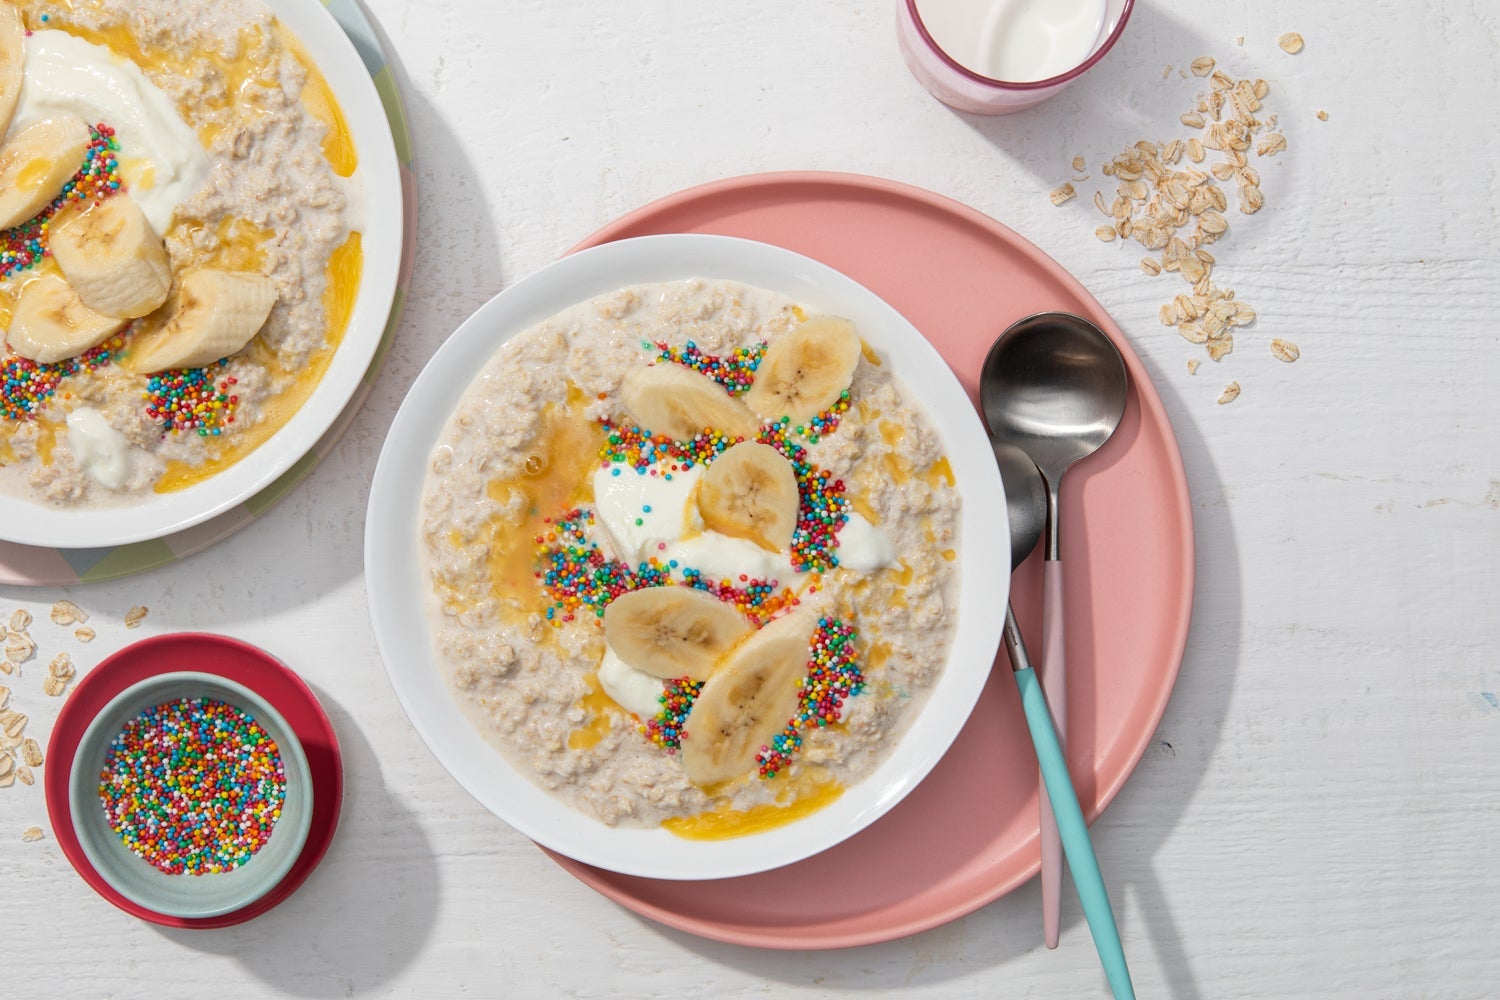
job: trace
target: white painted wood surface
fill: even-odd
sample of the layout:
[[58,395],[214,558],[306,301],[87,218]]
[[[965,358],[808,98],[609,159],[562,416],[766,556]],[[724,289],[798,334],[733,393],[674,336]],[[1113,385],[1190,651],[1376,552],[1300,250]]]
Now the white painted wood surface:
[[[1094,833],[1142,997],[1482,997],[1500,992],[1500,823],[1500,612],[1500,339],[1494,306],[1500,213],[1497,8],[1482,2],[1330,4],[1141,1],[1119,48],[1070,91],[1033,111],[997,121],[964,118],[935,103],[909,76],[895,48],[890,1],[595,4],[533,0],[370,0],[404,65],[421,181],[420,254],[403,327],[372,398],[331,458],[268,515],[210,552],[131,580],[64,590],[0,588],[2,608],[31,607],[46,644],[45,607],[67,595],[93,612],[101,637],[77,656],[82,670],[140,633],[209,628],[265,645],[296,667],[325,699],[343,742],[348,785],[341,829],[330,855],[293,899],[248,926],[205,934],[163,930],[118,913],[75,876],[52,839],[23,845],[20,830],[46,820],[41,786],[0,792],[0,879],[8,920],[1,960],[7,996],[839,996],[868,989],[921,997],[1101,996],[1104,984],[1076,900],[1066,900],[1062,948],[1043,949],[1035,883],[966,918],[916,937],[849,951],[789,955],[711,943],[640,919],[580,885],[458,789],[418,740],[385,680],[367,620],[360,557],[366,492],[386,426],[421,365],[467,313],[607,221],[650,200],[707,180],[765,170],[817,168],[883,175],[953,196],[1007,223],[1063,263],[1112,311],[1150,367],[1182,443],[1197,519],[1199,585],[1187,658],[1156,742]],[[1098,243],[1086,199],[1055,209],[1046,197],[1081,153],[1091,166],[1138,138],[1169,138],[1201,82],[1161,74],[1206,53],[1237,75],[1264,76],[1292,148],[1262,166],[1269,204],[1216,248],[1219,272],[1261,315],[1227,360],[1188,376],[1193,349],[1155,319],[1167,283],[1141,275],[1131,251]],[[44,737],[56,713],[34,666],[15,687]],[[1303,360],[1284,366],[1265,347],[1273,335],[1298,342]],[[136,602],[153,609],[144,629],[127,637],[119,621]],[[1274,45],[1283,31],[1300,30],[1308,48],[1293,58]],[[1245,388],[1232,406],[1214,402],[1230,378]]]

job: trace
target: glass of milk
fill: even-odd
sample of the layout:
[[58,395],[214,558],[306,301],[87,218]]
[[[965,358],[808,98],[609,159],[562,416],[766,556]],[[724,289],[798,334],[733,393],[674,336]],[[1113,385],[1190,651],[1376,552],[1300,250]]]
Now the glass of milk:
[[939,100],[958,110],[981,115],[1006,114],[1034,106],[1063,89],[1105,55],[1123,31],[1135,0],[897,0],[898,46],[915,77]]

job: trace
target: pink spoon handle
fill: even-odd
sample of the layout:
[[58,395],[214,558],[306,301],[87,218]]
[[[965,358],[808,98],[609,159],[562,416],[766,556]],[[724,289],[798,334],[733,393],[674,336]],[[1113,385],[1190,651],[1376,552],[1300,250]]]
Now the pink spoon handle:
[[[1039,674],[1059,740],[1066,750],[1066,677],[1064,663],[1063,574],[1060,560],[1044,561],[1042,666]],[[1056,948],[1059,942],[1062,869],[1064,858],[1060,837],[1051,802],[1044,789],[1040,797],[1041,871],[1045,944],[1049,948]]]

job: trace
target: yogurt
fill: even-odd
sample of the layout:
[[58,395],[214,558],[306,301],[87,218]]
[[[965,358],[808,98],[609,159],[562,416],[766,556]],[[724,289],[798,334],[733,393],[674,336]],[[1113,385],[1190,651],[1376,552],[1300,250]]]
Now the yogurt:
[[100,411],[87,407],[79,407],[67,415],[67,422],[69,447],[75,460],[90,477],[109,489],[119,489],[128,479],[130,470],[129,443],[125,436],[109,424]]
[[173,101],[129,60],[59,29],[34,31],[26,39],[23,84],[8,136],[34,121],[61,113],[75,114],[92,126],[102,122],[114,128],[119,145],[121,178],[159,236],[166,233],[177,207],[201,188],[210,171],[210,161],[193,130],[181,118]]

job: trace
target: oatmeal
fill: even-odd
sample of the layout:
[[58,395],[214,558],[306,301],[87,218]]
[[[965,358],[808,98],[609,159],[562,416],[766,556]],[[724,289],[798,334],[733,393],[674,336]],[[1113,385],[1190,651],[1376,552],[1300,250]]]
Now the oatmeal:
[[0,0],[0,324],[4,377],[0,405],[0,491],[56,507],[120,507],[209,478],[251,452],[285,423],[314,389],[344,334],[362,269],[362,192],[355,149],[331,91],[299,43],[258,0],[80,0],[70,3]]
[[665,827],[685,837],[734,835],[793,818],[826,804],[878,767],[920,708],[942,668],[956,615],[959,499],[941,439],[888,363],[864,346],[852,324],[834,317],[810,317],[784,296],[731,283],[692,280],[625,289],[573,307],[507,341],[459,399],[432,455],[423,492],[420,534],[435,654],[464,713],[485,738],[537,784],[606,825]]

